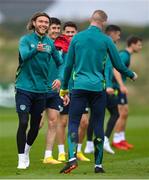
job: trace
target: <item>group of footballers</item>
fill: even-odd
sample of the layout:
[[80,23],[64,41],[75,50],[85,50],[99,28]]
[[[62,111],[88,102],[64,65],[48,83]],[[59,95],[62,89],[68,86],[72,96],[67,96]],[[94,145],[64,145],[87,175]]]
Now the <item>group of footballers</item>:
[[[133,145],[128,143],[125,138],[126,121],[128,114],[128,110],[127,97],[128,91],[125,85],[126,78],[127,76],[134,80],[137,78],[137,74],[128,69],[129,68],[131,54],[139,51],[142,47],[142,41],[139,37],[131,36],[127,41],[127,46],[125,50],[118,52],[115,46],[116,42],[120,39],[121,30],[119,26],[115,25],[108,25],[103,33],[103,29],[107,20],[107,14],[101,10],[96,10],[92,15],[90,19],[90,26],[85,30],[78,33],[77,25],[73,22],[69,21],[64,24],[61,32],[61,21],[55,17],[50,18],[46,13],[37,13],[32,16],[27,26],[28,30],[32,30],[34,32],[21,37],[19,44],[19,65],[16,75],[16,108],[19,120],[19,124],[17,134],[18,160],[18,169],[25,169],[29,167],[30,163],[29,153],[32,145],[37,137],[39,130],[43,126],[45,117],[47,115],[48,127],[46,137],[46,146],[43,164],[59,164],[66,161],[65,143],[66,129],[68,123],[68,161],[60,173],[68,173],[78,166],[77,160],[90,161],[82,152],[82,144],[87,132],[87,141],[85,149],[85,153],[89,153],[94,152],[95,160],[95,173],[101,173],[105,172],[102,166],[103,153],[103,149],[111,154],[115,153],[108,142],[113,129],[114,129],[114,136],[112,146],[119,149],[126,150],[133,148]],[[58,144],[58,160],[54,159],[52,153],[53,147],[56,140]],[[105,133],[103,128],[106,107],[110,114]],[[30,122],[30,129],[27,131],[29,120]]]

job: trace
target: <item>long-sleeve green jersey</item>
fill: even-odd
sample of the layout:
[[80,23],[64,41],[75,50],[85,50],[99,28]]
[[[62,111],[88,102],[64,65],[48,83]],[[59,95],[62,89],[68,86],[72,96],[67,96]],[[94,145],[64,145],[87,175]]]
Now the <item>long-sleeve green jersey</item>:
[[[124,63],[126,67],[129,67],[130,65],[131,55],[127,50],[123,50],[119,52],[120,57],[122,62]],[[113,80],[114,88],[119,88],[119,85],[115,78]],[[122,79],[124,84],[126,82],[127,76],[126,75],[121,73]]]
[[106,88],[110,88],[109,87],[113,88],[113,77],[114,79],[113,67],[110,59],[108,55],[106,62],[105,69],[105,74]]
[[70,77],[72,70],[74,66],[74,84],[73,89],[80,89],[92,91],[102,91],[104,88],[104,84],[105,80],[104,75],[105,62],[107,57],[107,52],[109,55],[112,63],[115,68],[122,73],[131,78],[135,77],[134,76],[133,72],[128,69],[122,62],[120,58],[116,48],[111,38],[110,38],[101,31],[98,27],[94,26],[89,26],[89,28],[75,35],[72,40],[69,48],[66,63],[64,74],[63,84],[62,88],[67,90],[68,86],[68,81]]
[[[73,74],[75,74],[73,69],[68,83],[68,89],[71,94],[71,90],[72,91],[74,85]],[[67,58],[67,53],[63,53],[64,66],[63,67],[65,71],[66,60]]]
[[[63,61],[61,57],[55,47],[52,40],[49,37],[45,36],[38,36],[35,32],[24,36],[20,39],[19,46],[19,66],[16,75],[16,88],[33,92],[47,92],[49,87],[49,77],[48,75],[49,73],[50,62],[51,56],[55,62],[58,66],[62,65]],[[40,43],[44,44],[44,51],[38,51],[37,48],[38,43]]]
[[63,72],[62,66],[58,66],[53,59],[54,58],[51,58],[49,67],[48,80],[49,78],[48,87],[48,91],[49,93],[56,92],[57,92],[57,88],[56,90],[52,90],[52,85],[53,81],[57,79],[61,81],[62,79],[62,75],[63,77],[62,70]]
[[[57,88],[56,90],[52,90],[52,87],[51,89],[53,81],[57,79],[61,81],[63,76],[64,66],[64,64],[61,65],[60,66],[54,62],[56,61],[53,60],[53,58],[51,58],[49,66],[49,72],[48,77],[49,81],[48,86],[48,91],[49,93],[56,92],[57,92]],[[62,53],[59,51],[58,51],[61,57],[62,59]],[[62,62],[64,63],[64,61]]]

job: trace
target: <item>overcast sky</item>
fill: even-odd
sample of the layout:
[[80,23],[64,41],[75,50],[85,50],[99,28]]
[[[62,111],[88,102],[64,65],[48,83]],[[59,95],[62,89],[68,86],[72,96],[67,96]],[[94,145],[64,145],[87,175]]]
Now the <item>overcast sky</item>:
[[50,16],[54,16],[63,19],[69,20],[78,19],[82,20],[83,19],[88,19],[91,15],[93,11],[97,9],[101,9],[105,11],[108,15],[108,21],[109,23],[113,22],[113,23],[117,22],[118,23],[122,22],[123,23],[127,23],[135,25],[149,25],[149,0],[57,0],[57,3],[53,4],[53,6],[49,8],[46,9],[46,10]]

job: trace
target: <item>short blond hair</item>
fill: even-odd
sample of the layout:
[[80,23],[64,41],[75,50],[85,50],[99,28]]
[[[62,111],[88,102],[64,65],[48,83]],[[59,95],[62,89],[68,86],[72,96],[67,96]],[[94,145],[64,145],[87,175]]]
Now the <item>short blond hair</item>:
[[107,15],[103,10],[95,10],[91,17],[91,22],[100,22],[98,21],[102,22],[107,21],[108,16]]

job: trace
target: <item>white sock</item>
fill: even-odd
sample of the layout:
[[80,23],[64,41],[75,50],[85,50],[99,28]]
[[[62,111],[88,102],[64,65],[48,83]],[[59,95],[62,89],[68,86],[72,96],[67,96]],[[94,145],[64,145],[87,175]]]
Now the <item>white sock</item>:
[[121,140],[122,141],[126,140],[125,139],[125,132],[123,131],[120,132]]
[[89,148],[94,146],[93,141],[87,141],[87,147],[89,147]]
[[109,143],[109,140],[107,136],[104,136],[104,143]]
[[18,154],[18,158],[21,159],[25,158],[24,157],[24,153],[20,154]]
[[26,143],[25,146],[25,151],[24,152],[26,155],[29,154],[31,147],[31,146]]
[[95,168],[96,167],[102,168],[102,164],[98,165],[95,164]]
[[77,148],[77,152],[81,152],[82,144],[78,144]]
[[52,156],[52,150],[47,150],[46,149],[44,158],[47,158]]
[[115,143],[119,143],[121,140],[121,132],[119,133],[114,133],[113,138],[113,142]]
[[76,160],[76,158],[73,158],[69,159],[69,162],[75,160]]
[[65,153],[64,146],[64,144],[60,144],[59,146],[58,144],[58,148],[59,154],[64,153]]
[[22,154],[18,154],[18,161],[21,162],[23,161],[24,163],[25,159],[24,153]]

